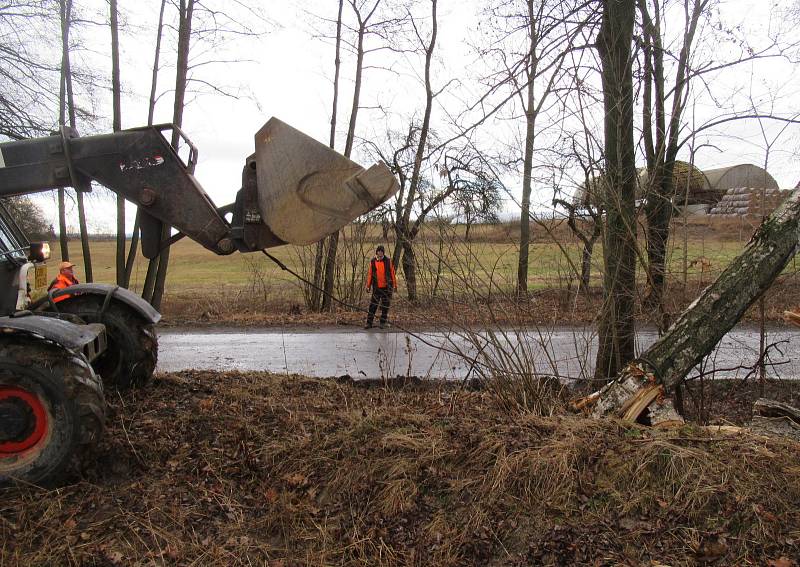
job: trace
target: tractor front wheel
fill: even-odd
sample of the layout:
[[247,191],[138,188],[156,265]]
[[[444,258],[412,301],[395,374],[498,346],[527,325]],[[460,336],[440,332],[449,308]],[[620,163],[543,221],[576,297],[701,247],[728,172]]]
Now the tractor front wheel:
[[106,305],[104,296],[83,294],[73,296],[59,303],[58,307],[60,311],[76,315],[88,323],[101,323],[105,325],[108,342],[106,351],[92,363],[95,370],[101,377],[105,386],[122,390],[145,385],[151,378],[157,362],[158,345],[154,325],[145,319],[133,308],[121,301],[113,298]]
[[106,408],[100,381],[84,358],[50,343],[32,337],[20,335],[5,337],[0,341],[0,486],[16,481],[33,484],[57,483],[81,450],[97,442],[102,432]]

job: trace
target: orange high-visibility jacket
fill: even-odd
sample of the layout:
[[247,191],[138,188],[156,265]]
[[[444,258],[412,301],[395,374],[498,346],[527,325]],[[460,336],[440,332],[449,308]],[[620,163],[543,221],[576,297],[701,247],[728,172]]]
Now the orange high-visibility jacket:
[[370,263],[370,267],[367,280],[367,287],[373,287],[373,281],[377,288],[384,289],[388,288],[387,270],[391,278],[391,287],[397,290],[397,282],[394,268],[390,259],[385,255],[382,261],[378,261],[377,258],[373,258]]
[[[71,286],[80,283],[76,278],[69,278],[63,274],[59,273],[50,285],[48,291],[55,289],[64,289]],[[71,297],[71,295],[67,294],[54,298],[54,302],[58,302],[62,301]]]

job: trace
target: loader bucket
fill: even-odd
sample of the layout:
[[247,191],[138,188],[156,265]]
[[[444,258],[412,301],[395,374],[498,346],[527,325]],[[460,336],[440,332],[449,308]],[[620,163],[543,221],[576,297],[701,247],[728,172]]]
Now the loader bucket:
[[338,230],[359,216],[375,208],[394,194],[400,187],[386,164],[377,163],[367,170],[334,150],[273,117],[256,134],[255,140],[258,199],[262,220],[277,237],[288,243],[301,245],[313,243]]

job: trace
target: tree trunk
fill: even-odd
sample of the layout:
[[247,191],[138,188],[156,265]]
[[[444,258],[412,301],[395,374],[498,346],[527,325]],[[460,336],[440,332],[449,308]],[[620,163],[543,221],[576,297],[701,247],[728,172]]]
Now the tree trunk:
[[590,279],[591,275],[591,264],[593,253],[593,248],[596,238],[596,237],[585,242],[582,252],[581,265],[581,270],[579,286],[579,291],[584,294],[587,294],[589,290]]
[[[121,90],[120,77],[118,21],[117,0],[109,0],[110,12],[112,71],[112,92],[113,132],[121,131]],[[121,195],[117,195],[116,202],[117,225],[116,244],[116,284],[126,288],[125,278],[126,260],[126,243],[125,200]]]
[[[69,14],[71,10],[71,0],[60,0],[60,9],[62,40],[62,61],[59,98],[60,103],[59,114],[59,124],[66,125],[67,95],[66,97],[69,42],[68,36],[69,30]],[[66,220],[65,204],[65,188],[59,188],[57,192],[58,202],[60,253],[62,261],[69,261],[69,253]]]
[[[315,311],[320,311],[330,307],[330,297],[326,294],[321,296],[319,288],[323,280],[323,258],[325,258],[325,274],[328,274],[328,258],[330,254],[329,250],[334,234],[327,241],[327,249],[325,240],[318,242],[315,257],[313,279],[314,286],[311,290],[310,297],[310,310]],[[335,57],[334,61],[335,69],[333,85],[333,97],[330,127],[329,146],[335,148],[338,99],[338,91],[341,62],[340,55],[342,20],[342,16],[344,0],[340,0],[338,8],[336,40],[335,45]],[[328,278],[326,277],[326,284],[324,290],[328,289]],[[335,236],[336,243],[338,247],[338,232]],[[332,261],[335,268],[335,251]]]
[[[178,51],[175,96],[173,115],[173,122],[179,129],[182,125],[182,121],[188,73],[188,62],[192,28],[192,17],[195,0],[180,0],[180,17]],[[159,261],[153,292],[152,305],[159,310],[163,296],[169,260],[169,246],[159,254]],[[171,227],[165,223],[162,232],[162,241],[169,239],[171,235]],[[177,152],[180,139],[177,131],[173,131],[171,144]]]
[[323,261],[326,256],[325,251],[325,245],[328,239],[323,239],[317,243],[314,259],[313,276],[313,286],[309,291],[309,309],[313,312],[317,312],[321,310],[321,291],[323,272]]
[[[76,128],[76,115],[70,61],[69,36],[71,25],[72,0],[68,0],[61,5],[62,25],[62,87],[60,101],[61,105],[60,116],[62,125],[66,118],[66,110],[69,115],[69,124],[72,128]],[[79,228],[84,264],[84,277],[86,282],[93,282],[93,274],[85,211],[83,191],[89,188],[75,186],[79,223]],[[62,228],[62,259],[69,260],[68,246],[66,238],[65,192],[62,188],[59,192],[59,217]]]
[[323,290],[324,290],[321,303],[321,311],[329,311],[333,309],[333,303],[332,299],[334,291],[336,262],[340,232],[338,231],[327,238],[327,250],[325,258],[324,273]]
[[520,247],[518,263],[517,290],[520,295],[527,294],[527,289],[530,237],[530,201],[532,189],[532,163],[534,146],[536,110],[534,105],[535,101],[534,78],[536,71],[536,39],[535,20],[533,10],[533,0],[527,0],[528,13],[529,41],[528,65],[527,104],[525,109],[526,125],[526,131],[525,148],[523,164],[523,180],[520,221]]
[[[152,72],[151,86],[148,113],[148,126],[153,124],[156,101],[157,83],[163,27],[163,22],[166,0],[162,0],[160,10],[153,67]],[[156,257],[148,261],[148,267],[142,289],[142,298],[152,304],[153,291],[160,258]],[[137,213],[133,236],[126,266],[126,275],[129,285],[132,269],[136,254],[136,248],[135,243],[138,241],[140,212],[137,205]]]
[[596,395],[595,415],[620,415],[635,420],[641,414],[630,410],[635,406],[630,402],[637,397],[643,402],[638,406],[643,410],[665,390],[670,391],[711,351],[725,334],[739,321],[746,311],[769,287],[796,253],[798,244],[797,235],[800,228],[800,190],[796,190],[758,229],[744,250],[655,343],[636,361],[623,370],[619,377]]
[[405,205],[400,225],[403,230],[396,232],[401,239],[398,244],[402,246],[402,262],[406,278],[411,277],[411,281],[406,281],[408,299],[412,302],[417,301],[416,274],[416,259],[413,249],[413,238],[412,231],[408,229],[411,225],[411,215],[421,178],[421,168],[429,134],[434,94],[432,86],[431,67],[438,34],[437,0],[431,0],[431,34],[429,42],[424,48],[425,58],[424,80],[426,100],[424,115],[414,159],[414,164]]
[[[344,155],[349,158],[353,148],[358,113],[360,106],[360,97],[362,81],[364,56],[364,39],[366,32],[366,21],[361,21],[361,15],[357,12],[359,23],[354,91],[347,137],[344,151]],[[324,293],[322,300],[321,311],[331,310],[333,306],[332,298],[334,291],[336,260],[340,232],[338,231],[328,238],[327,254],[325,261],[324,284]]]
[[416,266],[416,259],[414,250],[410,240],[404,240],[402,259],[402,266],[406,285],[408,292],[408,297],[410,301],[416,301],[417,297]]
[[85,282],[89,283],[93,282],[93,273],[91,256],[85,210],[83,191],[77,190],[76,194],[79,222],[79,226],[82,250],[84,261],[84,270]]
[[152,304],[153,302],[153,295],[160,257],[161,256],[157,256],[149,260],[147,269],[142,289],[142,298]]
[[59,226],[59,231],[60,253],[62,261],[69,261],[69,255],[68,240],[66,228],[65,199],[65,189],[58,189],[58,204]]
[[665,287],[666,265],[666,256],[673,210],[672,199],[674,192],[672,171],[674,164],[662,173],[658,189],[650,192],[645,206],[646,224],[646,245],[648,261],[648,280],[649,290],[644,304],[663,312],[663,298]]
[[610,379],[635,355],[635,324],[634,320],[636,255],[635,192],[636,175],[633,133],[633,97],[631,63],[630,59],[635,10],[635,0],[607,0],[603,6],[602,22],[597,42],[597,48],[601,59],[605,114],[605,182],[600,192],[607,218],[604,242],[604,299],[599,322],[599,341],[595,372],[596,379]]
[[[85,282],[89,283],[93,282],[93,274],[91,256],[85,210],[83,190],[88,190],[91,186],[81,187],[76,186],[76,200],[79,222],[79,231],[83,257]],[[68,46],[63,59],[67,109],[69,114],[69,125],[73,128],[77,127],[76,114],[71,69],[71,60]],[[65,15],[65,37],[68,45],[68,40],[71,27],[72,0],[67,1]]]
[[136,257],[136,251],[139,241],[139,213],[137,209],[137,212],[132,230],[132,236],[130,244],[130,248],[126,259],[124,277],[123,287],[129,288],[132,275],[132,273]]

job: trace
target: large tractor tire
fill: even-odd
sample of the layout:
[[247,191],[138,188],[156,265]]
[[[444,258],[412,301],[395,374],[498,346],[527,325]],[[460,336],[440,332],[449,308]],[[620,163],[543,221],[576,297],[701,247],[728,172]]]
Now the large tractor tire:
[[142,317],[135,309],[121,301],[112,298],[106,306],[104,296],[82,294],[73,296],[57,304],[59,311],[76,315],[88,323],[101,323],[105,325],[108,344],[106,351],[92,363],[95,372],[100,375],[106,388],[114,388],[120,390],[143,386],[151,379],[157,362],[158,343],[154,325]]
[[74,354],[51,342],[26,335],[10,335],[0,339],[0,486],[18,482],[39,485],[49,485],[57,483],[83,451],[95,444],[102,434],[106,408],[101,381],[81,354]]

